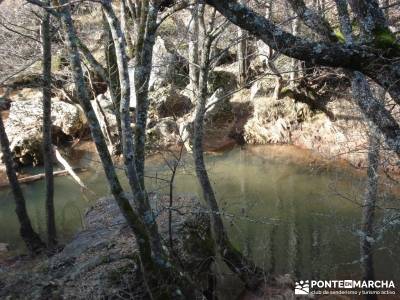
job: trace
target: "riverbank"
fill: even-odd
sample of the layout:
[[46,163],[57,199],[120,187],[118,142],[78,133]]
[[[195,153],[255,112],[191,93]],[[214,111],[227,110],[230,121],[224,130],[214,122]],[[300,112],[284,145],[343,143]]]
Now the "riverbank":
[[[137,247],[135,239],[128,227],[113,198],[102,198],[95,202],[87,211],[85,215],[85,229],[77,233],[74,238],[65,245],[60,252],[50,257],[40,257],[33,260],[24,257],[7,259],[0,262],[0,298],[27,299],[95,299],[120,296],[138,299],[147,299],[143,284],[137,264]],[[173,228],[175,244],[175,250],[181,254],[182,262],[187,258],[187,263],[193,263],[202,259],[201,253],[197,253],[196,257],[185,251],[186,243],[196,243],[191,237],[187,236],[187,227],[189,223],[195,224],[199,229],[207,224],[202,219],[200,207],[194,199],[184,199],[180,197],[180,201],[175,201],[173,217]],[[159,216],[157,220],[163,236],[167,237],[168,227],[168,216],[167,211],[163,205],[167,205],[166,197],[162,197],[158,203],[158,210]]]
[[[60,252],[48,258],[43,256],[32,259],[25,257],[0,260],[0,298],[27,299],[98,299],[119,297],[133,299],[148,299],[137,262],[137,250],[136,240],[129,229],[114,200],[110,198],[101,198],[87,212],[85,216],[85,230],[78,232],[73,239],[64,246]],[[190,274],[192,280],[196,279],[196,287],[201,298],[201,291],[207,288],[209,274],[211,266],[209,258],[213,254],[213,250],[207,247],[210,236],[208,216],[197,200],[180,197],[175,200],[172,208],[174,243],[173,251],[179,258],[179,263],[182,268],[182,272],[197,271]],[[157,200],[157,221],[163,238],[168,239],[168,196]],[[289,276],[278,277],[278,285],[274,287],[269,287],[271,299],[279,299],[280,295],[293,296],[292,286],[293,282]],[[229,299],[225,295],[221,295],[223,299]]]
[[[351,273],[356,279],[359,273],[358,264],[350,263],[359,259],[359,240],[353,229],[358,228],[361,215],[360,203],[363,189],[364,177],[348,170],[354,170],[349,164],[346,170],[331,161],[325,161],[310,151],[288,145],[239,146],[229,151],[207,154],[205,158],[229,235],[236,246],[266,269],[275,269],[277,274],[293,274],[294,270],[299,270],[298,278],[307,278],[315,273],[320,279],[345,278]],[[39,263],[28,262],[22,258],[8,261],[3,270],[5,276],[14,269],[19,270],[14,287],[27,283],[31,269],[42,275],[31,281],[42,290],[53,289],[51,281],[56,283],[55,291],[59,291],[61,285],[71,284],[71,291],[85,288],[80,286],[88,277],[90,289],[101,289],[98,285],[105,279],[104,288],[109,289],[107,276],[101,276],[103,270],[115,277],[116,261],[104,263],[102,258],[111,256],[102,251],[110,251],[115,254],[120,246],[126,250],[129,237],[126,230],[116,226],[119,230],[111,233],[121,236],[121,241],[116,237],[112,237],[110,242],[103,241],[109,239],[109,230],[102,229],[92,237],[88,237],[92,225],[96,224],[93,212],[105,219],[101,223],[112,229],[115,207],[109,207],[106,201],[99,205],[96,199],[108,194],[103,171],[96,158],[88,155],[93,144],[77,146],[77,162],[89,162],[89,171],[82,174],[82,179],[95,194],[85,194],[69,177],[56,178],[57,191],[55,200],[59,233],[66,246],[61,257],[75,249],[94,255],[78,254],[78,258],[61,262],[53,269],[49,259],[45,258]],[[186,154],[175,180],[174,191],[176,204],[202,198],[196,179],[191,154]],[[147,185],[153,201],[163,203],[167,188],[165,182],[170,176],[163,156],[151,156],[147,161]],[[27,197],[28,210],[35,228],[45,237],[44,190],[43,181],[22,186]],[[7,226],[8,231],[0,233],[0,241],[9,241],[10,246],[23,248],[18,235],[18,224],[15,219],[12,195],[0,192],[0,227]],[[396,239],[390,238],[398,228],[394,225],[386,230],[383,239],[378,241],[377,247],[384,245],[390,252],[378,252],[376,258],[377,278],[394,277],[398,269],[396,261],[389,253],[397,253]],[[221,292],[227,297],[222,299],[234,299],[243,288],[228,271],[221,271]],[[395,207],[397,202],[395,197],[390,198],[385,185],[385,193],[381,195],[379,207]],[[121,267],[127,264],[133,269],[132,259],[123,257]],[[129,191],[121,169],[119,175],[125,188]],[[71,276],[75,272],[82,275],[66,280],[64,276]],[[48,278],[41,283],[45,273]],[[377,217],[383,217],[381,209]],[[337,247],[346,250],[339,253]],[[290,250],[290,255],[281,255]],[[117,238],[117,247],[113,244]],[[162,204],[155,209],[162,209]],[[111,288],[106,293],[116,290]]]

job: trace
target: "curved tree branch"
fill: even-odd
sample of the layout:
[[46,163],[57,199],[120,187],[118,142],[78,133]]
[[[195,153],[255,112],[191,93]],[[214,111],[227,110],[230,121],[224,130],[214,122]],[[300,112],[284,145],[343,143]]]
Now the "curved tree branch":
[[337,43],[320,41],[314,42],[298,36],[295,36],[283,30],[275,24],[246,6],[238,3],[234,0],[216,1],[218,0],[206,0],[206,3],[214,7],[223,15],[233,23],[247,30],[267,44],[273,49],[293,58],[310,62],[312,64],[333,67],[341,67],[361,72],[374,80],[389,92],[398,105],[400,102],[400,50],[400,46],[396,45],[387,49],[372,47],[369,45],[348,45]]

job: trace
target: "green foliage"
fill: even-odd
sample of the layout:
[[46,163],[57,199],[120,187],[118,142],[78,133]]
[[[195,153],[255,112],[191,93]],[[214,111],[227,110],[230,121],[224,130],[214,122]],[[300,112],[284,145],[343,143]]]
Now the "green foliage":
[[400,50],[400,45],[396,42],[396,38],[395,36],[389,29],[385,28],[377,28],[374,33],[374,38],[373,42],[375,46],[382,49],[393,48]]
[[339,28],[335,28],[337,29],[334,29],[334,34],[340,43],[345,43],[345,38],[343,34]]

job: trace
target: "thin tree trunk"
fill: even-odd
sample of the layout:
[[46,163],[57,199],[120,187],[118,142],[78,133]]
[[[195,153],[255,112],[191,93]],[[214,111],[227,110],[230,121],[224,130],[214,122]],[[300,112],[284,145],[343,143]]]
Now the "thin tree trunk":
[[74,168],[72,168],[70,164],[63,158],[61,154],[56,147],[53,147],[53,149],[55,156],[57,160],[65,169],[70,175],[78,184],[82,189],[87,190],[88,190],[87,186],[86,186],[76,173],[74,172]]
[[194,124],[193,152],[194,156],[196,173],[201,186],[204,198],[210,211],[211,225],[212,232],[216,247],[218,252],[231,270],[239,276],[249,289],[254,290],[258,289],[261,280],[261,271],[251,262],[246,259],[231,243],[228,237],[221,217],[219,207],[214,192],[213,188],[209,179],[204,160],[203,145],[204,123],[204,116],[206,111],[207,91],[207,84],[209,69],[209,55],[212,41],[210,37],[206,37],[203,46],[200,64],[199,84],[195,119]]
[[[295,86],[295,81],[298,76],[298,68],[299,62],[297,59],[293,58],[291,58],[291,67],[290,80],[290,84],[292,87]],[[300,26],[300,23],[299,18],[296,17],[292,22],[292,34],[297,37]]]
[[348,11],[348,5],[347,0],[335,0],[337,10],[338,14],[340,28],[343,35],[345,39],[346,44],[352,44],[353,42],[352,27],[350,17]]
[[144,177],[145,155],[146,131],[148,107],[149,106],[148,91],[152,65],[153,49],[155,42],[157,26],[157,17],[159,8],[157,2],[152,0],[150,1],[143,1],[148,3],[147,9],[143,2],[143,10],[148,13],[141,12],[147,15],[146,21],[141,24],[142,28],[138,28],[139,35],[138,37],[139,41],[136,46],[135,67],[134,78],[136,98],[137,103],[136,108],[135,148],[135,158],[136,168],[140,184],[144,187]]
[[384,15],[387,20],[389,20],[389,7],[388,7],[390,3],[390,0],[381,0],[379,1],[381,6],[385,8],[383,8]]
[[[112,35],[106,18],[103,11],[103,28],[105,36],[105,54],[107,66],[107,74],[110,92],[111,97],[113,101],[113,106],[116,117],[119,136],[121,137],[119,143],[122,143],[122,130],[121,126],[120,103],[121,92],[120,90],[118,72],[115,49],[114,44],[112,39]],[[121,149],[117,149],[119,153]],[[117,146],[120,148],[120,145]]]
[[[277,100],[278,98],[279,100],[281,92],[283,85],[283,78],[279,71],[274,63],[274,56],[276,57],[277,52],[276,54],[272,48],[265,44],[266,49],[265,58],[266,64],[269,69],[276,77],[275,85],[273,95],[273,99]],[[266,11],[265,17],[269,20],[272,19],[272,15],[273,9],[272,11],[273,1],[269,0],[269,2],[267,6]]]
[[45,245],[42,241],[39,236],[34,230],[31,224],[31,222],[26,209],[25,200],[16,175],[12,154],[10,150],[8,137],[7,137],[3,121],[0,115],[0,138],[1,150],[3,154],[3,160],[5,164],[7,176],[13,193],[16,206],[16,213],[19,221],[20,227],[20,234],[28,250],[31,255],[36,255],[40,253],[45,249]]
[[46,186],[46,211],[47,233],[47,240],[49,248],[54,248],[57,244],[57,236],[54,205],[54,188],[53,165],[52,136],[51,105],[51,59],[52,61],[51,46],[50,19],[50,14],[47,11],[42,22],[42,32],[43,54],[43,147],[44,167],[46,176],[45,180]]
[[131,37],[129,27],[127,13],[126,13],[128,8],[127,7],[126,0],[120,0],[121,23],[121,29],[124,34],[126,42],[126,48],[127,56],[132,59],[134,52],[134,48]]
[[198,85],[199,71],[199,66],[198,68],[199,60],[199,16],[198,5],[195,5],[191,10],[191,18],[189,26],[189,70],[190,88],[192,92],[192,99],[194,99],[196,94],[196,89]]
[[[121,99],[120,109],[122,124],[122,136],[125,167],[139,214],[136,213],[128,203],[122,203],[121,210],[126,211],[128,204],[130,215],[126,217],[134,233],[139,244],[140,256],[149,293],[154,299],[193,299],[195,292],[192,285],[182,273],[178,271],[168,258],[162,247],[161,240],[158,230],[156,221],[151,208],[147,194],[144,187],[144,179],[142,185],[139,179],[134,158],[134,151],[130,118],[129,111],[130,93],[130,89],[127,59],[125,51],[125,39],[121,30],[120,24],[114,12],[110,1],[105,0],[102,3],[114,42],[121,90]],[[105,138],[101,135],[103,145]],[[97,122],[97,130],[99,130]],[[114,166],[112,169],[115,172]],[[163,284],[160,285],[161,280]]]
[[152,248],[156,255],[162,257],[162,250],[161,239],[159,235],[156,221],[145,190],[144,183],[141,186],[136,168],[134,157],[134,152],[133,133],[131,127],[131,121],[129,109],[130,95],[130,89],[128,68],[127,57],[125,51],[125,39],[118,20],[114,12],[110,3],[104,1],[103,5],[105,13],[113,38],[119,74],[121,95],[120,106],[120,113],[122,122],[121,126],[123,135],[122,136],[124,160],[125,168],[131,189],[133,194],[137,208],[144,222],[149,226],[149,230],[152,242]]
[[[214,7],[223,15],[234,24],[239,26],[246,30],[268,44],[274,49],[288,56],[317,65],[335,67],[341,67],[359,71],[368,76],[386,89],[396,103],[400,103],[400,86],[399,82],[400,76],[398,72],[399,64],[391,59],[391,54],[385,58],[386,54],[384,50],[380,51],[371,51],[370,47],[366,47],[357,44],[349,47],[338,42],[312,41],[306,38],[296,37],[286,31],[282,30],[278,25],[265,19],[249,7],[238,4],[236,0],[227,0],[223,1],[211,0],[204,1]],[[373,6],[368,5],[369,1],[351,1],[363,4],[372,10],[370,21],[366,20],[367,24],[372,22],[378,26],[370,26],[377,28],[382,25],[381,18]],[[382,65],[378,72],[375,71],[377,65]],[[381,28],[386,31],[388,29],[382,26]],[[392,44],[395,49],[398,44]],[[317,28],[312,28],[313,32]],[[392,53],[390,50],[386,53]]]
[[85,87],[85,83],[78,50],[75,30],[68,5],[66,0],[60,0],[60,4],[63,5],[61,12],[61,16],[66,28],[67,37],[66,40],[70,55],[71,67],[76,88],[79,99],[87,118],[91,132],[94,141],[104,169],[106,177],[113,195],[119,207],[129,226],[134,233],[137,239],[142,267],[144,276],[149,288],[149,294],[152,295],[154,284],[154,277],[155,267],[153,261],[151,247],[146,227],[141,220],[141,219],[132,208],[125,193],[122,188],[118,178],[102,132],[94,111],[92,107]]
[[[183,273],[178,271],[172,264],[163,257],[153,257],[152,247],[148,232],[147,219],[143,220],[133,209],[129,202],[127,195],[123,190],[120,183],[97,118],[87,94],[77,43],[77,37],[70,11],[70,6],[67,0],[60,0],[59,13],[66,32],[66,42],[69,52],[72,73],[78,98],[87,118],[92,137],[95,144],[112,194],[119,207],[122,214],[135,235],[138,247],[142,273],[149,295],[151,299],[195,299],[195,288],[188,280]],[[9,159],[12,164],[7,137],[5,136],[4,127],[1,121],[0,132],[0,138],[2,145],[9,150],[5,152]],[[14,181],[10,180],[12,182],[16,182],[16,177],[14,172]],[[111,3],[105,0],[103,3]],[[2,143],[5,139],[6,144]]]
[[[238,38],[239,40],[237,48],[238,68],[238,81],[240,86],[243,87],[246,85],[247,79],[247,32],[241,28],[239,26],[238,29]],[[242,4],[245,4],[245,0],[238,1]]]
[[[18,178],[18,182],[21,184],[22,183],[30,183],[35,182],[40,180],[45,179],[46,175],[45,173],[39,173],[41,174],[37,174],[20,178]],[[68,171],[64,170],[59,170],[61,171],[54,171],[53,174],[54,177],[62,176],[66,176],[70,174]],[[0,185],[0,189],[4,188],[8,188],[10,187],[10,183],[8,182],[1,182]],[[86,171],[86,169],[76,168],[74,168],[74,171],[78,172],[82,172]]]
[[[117,95],[115,95],[116,90],[112,83],[108,72],[109,68],[107,66],[107,70],[98,62],[87,47],[78,37],[77,41],[79,49],[93,70],[103,81],[107,83],[108,88],[110,95],[111,100],[113,104],[113,110],[116,117],[117,124],[118,136],[115,140],[111,140],[111,134],[110,136],[110,141],[113,145],[115,153],[117,154],[121,153],[121,138],[122,134],[121,129],[120,115],[119,111]],[[106,43],[107,47],[109,47],[109,43]],[[106,53],[106,57],[108,57],[107,50]],[[99,111],[101,108],[99,105]]]
[[[373,119],[370,114],[378,115],[378,118],[374,121],[368,121],[369,125],[368,169],[367,170],[367,183],[362,212],[362,224],[360,242],[361,265],[363,280],[374,280],[374,272],[372,250],[372,243],[374,232],[373,226],[374,222],[375,209],[378,193],[378,180],[379,154],[380,140],[376,125],[386,120],[384,118],[380,118],[379,109],[374,109],[381,106],[384,101],[384,95],[381,102],[373,96],[368,82],[362,73],[356,71],[348,73],[352,81],[352,89],[353,97],[362,111],[369,120]],[[351,25],[346,2],[342,0],[336,0],[337,7],[341,29],[344,34],[347,44],[351,45],[353,41]],[[377,300],[377,295],[365,295],[365,299],[370,300]],[[368,102],[374,103],[374,105],[369,104]]]
[[[367,181],[362,213],[362,226],[361,230],[362,234],[360,240],[361,264],[363,280],[375,280],[373,261],[374,219],[375,219],[375,211],[378,194],[378,189],[379,175],[378,171],[379,163],[379,153],[380,141],[378,133],[375,130],[374,125],[370,125],[370,130],[368,154],[368,158]],[[373,300],[377,299],[377,295],[366,295],[364,299]]]

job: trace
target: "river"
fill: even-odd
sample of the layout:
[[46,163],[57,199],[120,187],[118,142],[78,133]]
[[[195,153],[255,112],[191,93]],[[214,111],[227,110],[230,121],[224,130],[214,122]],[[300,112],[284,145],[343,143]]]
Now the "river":
[[[206,161],[221,209],[224,211],[226,223],[230,235],[235,244],[266,269],[280,274],[293,273],[299,278],[328,279],[360,279],[359,254],[359,244],[361,212],[360,202],[363,194],[364,177],[358,172],[335,162],[326,162],[314,157],[310,152],[287,146],[258,146],[256,147],[237,148],[223,153],[207,155]],[[55,182],[55,202],[57,223],[61,240],[65,242],[72,237],[75,232],[83,227],[83,218],[86,208],[98,198],[109,193],[102,169],[94,156],[85,153],[75,163],[85,167],[89,170],[79,175],[93,192],[82,192],[80,187],[69,177],[56,177]],[[379,211],[376,224],[380,237],[374,245],[376,279],[400,279],[400,261],[397,256],[400,249],[399,222],[393,220],[393,215]],[[18,234],[18,225],[14,211],[13,199],[10,190],[0,190],[0,242],[9,244],[14,252],[24,252],[24,246]],[[43,237],[45,232],[44,192],[44,181],[23,185],[29,213],[35,228]],[[200,191],[194,172],[193,163],[190,155],[185,155],[175,181],[175,195],[200,195]],[[160,192],[167,191],[165,179],[169,178],[170,173],[160,155],[148,160],[147,173],[151,178],[147,178],[148,189]],[[380,207],[399,207],[398,200],[387,191],[388,187],[382,186]],[[381,225],[384,221],[386,225],[384,231]],[[124,178],[122,169],[120,178]]]

